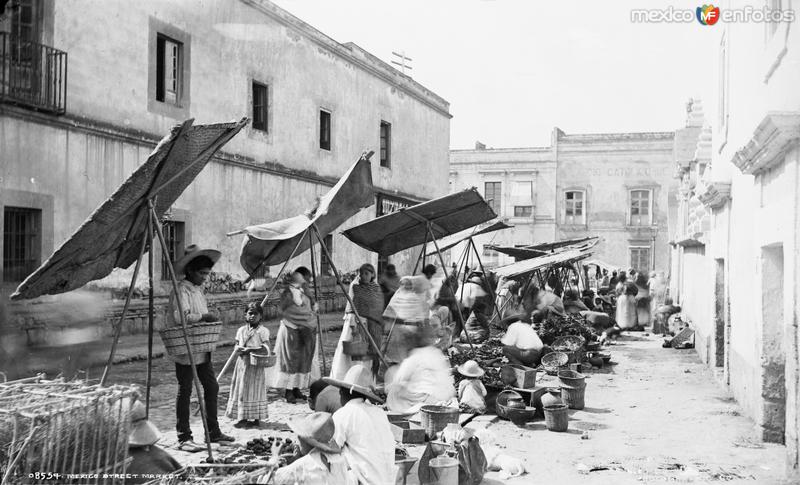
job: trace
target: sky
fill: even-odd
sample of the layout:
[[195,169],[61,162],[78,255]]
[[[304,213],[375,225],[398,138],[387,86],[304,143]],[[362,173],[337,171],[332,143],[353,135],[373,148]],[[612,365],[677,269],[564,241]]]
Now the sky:
[[671,131],[684,126],[685,104],[691,98],[701,98],[706,106],[717,100],[714,91],[720,24],[705,26],[696,21],[689,23],[632,23],[631,9],[669,7],[694,9],[701,3],[678,0],[672,2],[575,0],[570,2],[516,0],[272,0],[280,6],[340,43],[354,42],[388,63],[394,50],[412,58],[410,76],[451,103],[451,148],[472,148],[477,140],[491,147],[548,146],[554,126],[568,133]]

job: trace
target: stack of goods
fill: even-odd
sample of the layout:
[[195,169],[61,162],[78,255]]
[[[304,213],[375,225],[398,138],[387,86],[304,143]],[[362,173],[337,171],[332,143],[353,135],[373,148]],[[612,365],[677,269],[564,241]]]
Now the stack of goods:
[[[0,471],[4,482],[46,483],[59,482],[67,474],[107,473],[113,476],[124,476],[127,463],[131,405],[136,392],[134,388],[122,386],[102,387],[87,384],[83,381],[45,380],[42,375],[32,378],[0,384]],[[123,483],[123,478],[100,478],[97,483]]]
[[[485,372],[481,379],[485,386],[500,388],[504,387],[500,374],[501,359],[503,358],[502,345],[498,339],[490,339],[483,344],[474,346],[474,350],[467,348],[459,352],[455,352],[450,355],[450,364],[454,368],[464,363],[469,360],[475,360]],[[454,373],[456,388],[463,377],[457,373]]]
[[558,337],[571,335],[580,336],[584,338],[586,342],[593,342],[598,338],[594,329],[585,323],[585,318],[579,314],[571,314],[564,316],[550,314],[541,325],[537,333],[545,345],[551,345]]

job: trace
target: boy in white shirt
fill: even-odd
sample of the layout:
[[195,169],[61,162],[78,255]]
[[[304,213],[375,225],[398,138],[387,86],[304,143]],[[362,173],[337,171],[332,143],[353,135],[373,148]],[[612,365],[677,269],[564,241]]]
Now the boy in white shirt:
[[517,321],[509,325],[505,335],[500,340],[503,345],[503,352],[511,364],[515,364],[535,367],[539,365],[542,355],[543,343],[536,332],[531,325],[522,321]]

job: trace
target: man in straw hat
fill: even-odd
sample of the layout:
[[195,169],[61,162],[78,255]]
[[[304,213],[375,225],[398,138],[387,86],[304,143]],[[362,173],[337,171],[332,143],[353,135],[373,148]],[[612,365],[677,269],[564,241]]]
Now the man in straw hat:
[[129,454],[132,460],[125,471],[132,476],[124,482],[135,484],[144,483],[151,480],[148,476],[154,474],[168,474],[176,471],[182,467],[174,458],[161,448],[155,445],[160,439],[160,433],[154,424],[147,419],[145,406],[141,401],[135,400],[130,412],[131,426],[129,437]]
[[381,408],[367,401],[379,404],[383,402],[372,390],[372,373],[365,365],[358,364],[351,367],[343,379],[323,378],[326,383],[339,387],[343,407],[333,414],[333,420],[335,424],[335,442],[343,448],[343,454],[360,484],[367,485],[395,484],[396,469],[394,462],[394,439],[387,416]]
[[[167,327],[181,326],[181,307],[187,324],[219,321],[218,316],[209,311],[203,288],[214,264],[219,260],[221,252],[211,249],[201,249],[196,245],[191,245],[186,248],[184,256],[175,262],[175,273],[177,278],[184,277],[177,283],[177,295],[174,291],[170,296],[167,318]],[[190,425],[190,406],[193,383],[193,375],[188,355],[171,356],[175,362],[176,374],[179,385],[176,403],[178,445],[178,449],[191,452],[202,451],[203,447],[194,442]],[[211,352],[192,354],[198,377],[204,389],[204,400],[211,442],[234,441],[233,438],[222,433],[217,420],[217,407],[219,386],[212,366]],[[177,297],[181,304],[179,309]]]
[[[341,453],[343,449],[334,441],[335,429],[335,424],[330,413],[316,412],[304,418],[290,422],[289,426],[296,435],[300,446],[300,457],[289,465],[276,470],[273,481],[276,485],[293,485],[297,483],[302,483],[306,485],[322,485],[331,484],[354,485],[358,483],[355,474],[351,471],[347,461]],[[279,456],[278,450],[273,450],[273,457]]]

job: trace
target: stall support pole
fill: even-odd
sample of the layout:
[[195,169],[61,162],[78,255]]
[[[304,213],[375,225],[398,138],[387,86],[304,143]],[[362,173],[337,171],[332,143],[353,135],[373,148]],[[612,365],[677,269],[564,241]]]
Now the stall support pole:
[[[342,283],[339,274],[340,274],[332,258],[316,225],[312,225],[310,230],[313,230],[322,250],[325,254],[329,261],[333,270],[336,275],[336,280],[339,287],[344,294],[353,311],[356,308],[354,303],[350,297],[349,292]],[[354,312],[355,320],[365,333],[368,338],[370,345],[374,348],[383,364],[388,368],[388,364],[383,353],[369,332],[368,326],[362,321],[357,312]]]
[[418,269],[420,264],[420,261],[423,261],[423,270],[424,268],[424,254],[425,254],[428,241],[428,235],[426,232],[425,237],[425,239],[423,243],[421,251],[415,264],[414,271],[413,269],[412,275],[416,275]]
[[[146,390],[145,407],[146,405],[146,417],[149,419],[152,371],[153,347],[154,323],[154,286],[153,282],[154,266],[154,255],[152,242],[154,238],[153,229],[153,217],[148,217],[147,237],[148,245],[148,281],[149,285],[148,296],[149,301],[148,310],[148,338],[147,361]],[[153,202],[152,199],[148,201],[149,212],[153,210]]]
[[[318,276],[316,262],[316,257],[314,247],[314,243],[310,229],[307,233],[309,241],[309,245],[311,264],[311,268],[313,279],[313,285],[315,301],[319,304],[318,287]],[[327,376],[327,367],[323,344],[323,337],[319,313],[318,310],[315,314],[319,339],[319,353],[321,358],[322,368],[322,377]]]
[[166,260],[166,265],[168,269],[172,287],[175,296],[175,300],[180,316],[180,321],[183,331],[183,337],[187,352],[192,372],[192,376],[196,394],[197,395],[204,432],[209,462],[213,462],[213,455],[211,447],[210,432],[208,428],[207,415],[200,383],[195,364],[191,345],[188,339],[187,331],[186,316],[183,310],[183,305],[179,296],[178,287],[178,282],[174,270],[173,263],[170,258],[167,245],[160,227],[157,224],[157,216],[154,209],[149,210],[150,218],[150,224],[155,230],[163,254]]
[[100,382],[100,386],[104,386],[106,382],[110,368],[113,363],[113,360],[121,333],[123,323],[128,311],[143,258],[145,248],[148,243],[145,237],[142,243],[139,254],[129,288],[127,293],[124,306],[116,328],[109,357],[105,366]]
[[[446,281],[449,277],[444,261],[443,257],[439,248],[438,243],[432,229],[430,222],[428,222],[427,227],[428,232],[436,250],[439,259],[442,266],[443,271]],[[471,349],[474,350],[474,347],[470,337],[464,326],[463,317],[460,310],[460,303],[457,300],[457,307],[459,310],[457,313],[457,316],[460,326],[463,330]]]

